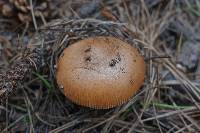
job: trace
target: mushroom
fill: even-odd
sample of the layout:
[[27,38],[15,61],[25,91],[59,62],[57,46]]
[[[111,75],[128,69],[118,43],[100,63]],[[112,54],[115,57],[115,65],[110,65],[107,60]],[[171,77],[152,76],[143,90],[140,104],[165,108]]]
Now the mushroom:
[[137,91],[142,85],[144,81],[145,73],[145,65],[144,58],[140,54],[136,48],[125,42],[119,39],[112,37],[105,37],[101,36],[99,37],[91,37],[77,42],[65,48],[58,60],[56,77],[58,85],[63,88],[63,92],[66,97],[76,104],[97,109],[106,109],[114,107],[128,101]]

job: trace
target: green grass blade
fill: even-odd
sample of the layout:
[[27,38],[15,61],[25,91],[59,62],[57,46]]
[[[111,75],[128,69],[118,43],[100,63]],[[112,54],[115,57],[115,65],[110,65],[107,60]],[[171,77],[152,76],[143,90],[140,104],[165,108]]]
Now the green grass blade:
[[199,10],[195,8],[189,8],[188,10],[194,15],[200,17],[200,10]]
[[41,75],[37,73],[33,72],[33,74],[39,78],[48,89],[50,91],[52,91],[53,86],[52,88],[52,86],[47,79],[46,79]]

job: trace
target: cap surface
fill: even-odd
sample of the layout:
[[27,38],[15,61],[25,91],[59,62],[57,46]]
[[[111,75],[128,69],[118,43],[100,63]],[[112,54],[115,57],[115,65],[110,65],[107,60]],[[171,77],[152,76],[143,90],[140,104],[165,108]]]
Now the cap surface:
[[56,76],[58,85],[63,87],[63,91],[65,96],[73,102],[80,105],[98,109],[106,109],[114,107],[123,103],[130,99],[136,92],[140,88],[144,81],[145,73],[145,63],[143,57],[138,53],[137,49],[126,43],[116,38],[112,37],[92,37],[77,42],[71,45],[65,49],[59,58],[57,66],[57,71]]

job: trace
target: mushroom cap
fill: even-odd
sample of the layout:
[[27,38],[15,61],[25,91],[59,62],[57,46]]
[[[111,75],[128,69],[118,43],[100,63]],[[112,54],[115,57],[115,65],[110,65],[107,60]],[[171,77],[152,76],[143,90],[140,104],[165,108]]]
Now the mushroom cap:
[[145,75],[145,64],[143,56],[140,55],[137,49],[133,47],[129,44],[118,39],[113,37],[92,37],[77,42],[65,48],[63,52],[59,58],[57,66],[57,72],[56,76],[58,85],[63,88],[63,92],[66,97],[76,104],[88,107],[99,109],[106,109],[114,107],[123,103],[129,100],[143,84]]

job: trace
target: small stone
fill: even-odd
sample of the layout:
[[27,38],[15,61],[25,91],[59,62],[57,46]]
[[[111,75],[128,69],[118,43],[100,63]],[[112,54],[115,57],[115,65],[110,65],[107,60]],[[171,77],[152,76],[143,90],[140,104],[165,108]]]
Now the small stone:
[[200,44],[199,44],[200,42],[196,41],[193,41],[192,40],[184,42],[180,53],[178,56],[178,64],[183,66],[184,68],[185,66],[186,71],[189,72],[195,72],[198,66],[200,53]]

